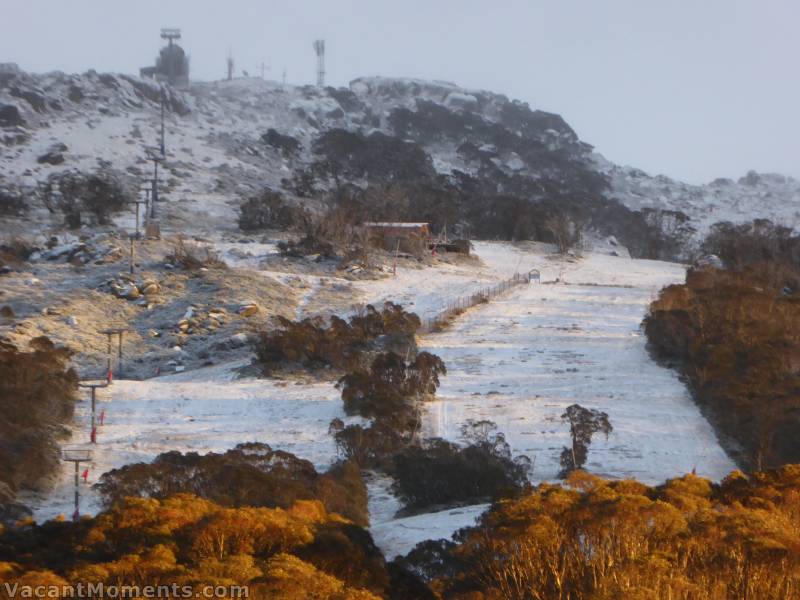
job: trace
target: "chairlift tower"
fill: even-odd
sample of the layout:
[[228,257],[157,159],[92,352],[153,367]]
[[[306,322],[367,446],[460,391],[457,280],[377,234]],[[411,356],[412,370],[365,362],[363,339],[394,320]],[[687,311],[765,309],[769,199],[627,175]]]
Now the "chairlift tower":
[[74,512],[72,517],[76,522],[80,516],[79,510],[80,506],[79,478],[80,476],[80,463],[91,461],[91,450],[80,448],[66,448],[62,450],[62,461],[74,463],[75,467],[74,478]]
[[153,220],[156,218],[156,210],[155,205],[158,200],[158,165],[164,161],[165,157],[160,148],[146,148],[145,151],[148,160],[152,161],[154,165],[153,178],[151,188],[151,204],[150,219]]
[[163,83],[160,88],[160,145],[161,155],[165,156],[166,152],[165,147],[165,103],[166,105],[165,96],[165,89]]
[[325,71],[325,39],[318,39],[314,41],[313,45],[317,58],[317,87],[324,87]]
[[137,240],[141,239],[140,224],[140,209],[141,205],[145,205],[145,212],[147,209],[148,199],[147,197],[144,199],[138,198],[132,201],[135,206],[135,214],[136,218],[135,223],[136,224],[135,237]]
[[96,392],[97,388],[103,388],[108,387],[108,382],[107,380],[101,383],[79,383],[79,387],[91,389],[91,427],[90,440],[92,444],[97,444],[97,433],[96,410]]
[[123,360],[123,353],[122,349],[123,341],[123,337],[125,333],[131,331],[130,328],[122,327],[100,330],[99,333],[106,335],[108,343],[107,370],[107,380],[110,384],[112,380],[112,365],[113,351],[112,340],[113,336],[118,336],[118,352],[117,375],[120,376],[122,372]]

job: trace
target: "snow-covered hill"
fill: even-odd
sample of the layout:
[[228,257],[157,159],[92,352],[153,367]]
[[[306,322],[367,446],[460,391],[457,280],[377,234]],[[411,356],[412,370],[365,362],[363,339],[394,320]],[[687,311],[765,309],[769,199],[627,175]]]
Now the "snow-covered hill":
[[[354,80],[348,88],[294,87],[254,78],[193,84],[186,90],[166,89],[166,159],[162,181],[162,228],[195,233],[235,229],[240,199],[266,186],[307,202],[343,180],[361,186],[374,182],[406,185],[420,182],[456,191],[479,206],[488,197],[510,197],[532,202],[580,202],[580,206],[603,205],[603,211],[589,210],[594,226],[612,231],[615,219],[622,230],[631,228],[623,206],[635,211],[647,206],[684,211],[701,232],[717,221],[766,217],[794,226],[798,215],[794,201],[800,199],[800,182],[788,177],[750,173],[738,181],[719,180],[704,186],[694,186],[611,163],[580,138],[559,115],[539,111],[497,93],[463,89],[453,83],[372,77]],[[126,75],[87,73],[73,76],[60,73],[32,75],[5,64],[0,70],[0,207],[23,204],[26,211],[4,210],[3,229],[61,225],[64,216],[47,210],[38,191],[51,175],[72,169],[88,171],[107,167],[126,174],[135,185],[147,185],[153,168],[144,151],[159,145],[161,90],[152,82]],[[132,214],[115,222],[130,226]],[[473,209],[473,222],[486,220]]]
[[597,154],[596,163],[600,171],[609,176],[614,196],[630,208],[636,210],[647,207],[666,208],[683,212],[690,217],[694,226],[702,233],[715,223],[722,221],[737,223],[749,221],[755,218],[765,218],[796,229],[800,222],[800,180],[774,173],[759,173],[752,171],[737,179],[720,178],[703,185],[694,185],[675,180],[663,175],[651,176],[639,169],[628,166],[618,166]]

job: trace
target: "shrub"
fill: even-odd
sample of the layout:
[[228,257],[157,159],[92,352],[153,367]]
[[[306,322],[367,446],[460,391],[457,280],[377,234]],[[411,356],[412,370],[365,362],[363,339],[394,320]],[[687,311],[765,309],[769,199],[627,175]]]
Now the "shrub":
[[25,213],[28,208],[21,191],[18,188],[0,187],[0,215],[9,216],[19,216]]
[[430,178],[435,175],[430,156],[417,144],[378,132],[374,132],[367,136],[340,129],[332,129],[323,133],[313,144],[313,152],[322,157],[315,165],[317,172],[328,176],[338,183],[340,175],[346,175],[352,178],[364,178],[374,180],[393,180],[412,181]]
[[358,369],[347,374],[340,378],[336,386],[341,392],[345,410],[347,414],[378,420],[393,427],[400,432],[415,432],[420,424],[419,401],[433,396],[439,384],[439,375],[447,372],[443,362],[438,356],[425,352],[419,353],[412,362],[407,362],[393,351],[377,355],[368,369]]
[[22,351],[9,341],[0,337],[0,488],[5,486],[12,494],[23,487],[34,488],[59,465],[58,435],[65,432],[61,427],[72,418],[78,387],[77,373],[67,365],[72,353],[64,348],[58,348],[45,336],[30,341],[30,351]]
[[267,189],[256,196],[252,196],[245,201],[240,208],[239,227],[244,231],[250,231],[262,229],[272,229],[287,230],[304,226],[309,216],[307,212],[303,206],[288,205],[280,193]]
[[780,600],[800,595],[800,536],[797,527],[800,468],[793,466],[777,471],[756,474],[749,479],[736,472],[718,485],[689,474],[654,488],[631,480],[609,481],[577,471],[568,481],[569,487],[544,484],[513,499],[498,502],[480,518],[479,523],[456,534],[457,544],[428,543],[417,548],[401,564],[408,572],[420,574],[442,598],[487,598],[556,600],[566,598],[684,598],[711,600],[742,598]]
[[0,267],[8,265],[11,266],[16,266],[28,260],[32,254],[36,251],[36,247],[28,241],[21,238],[13,238],[7,241],[0,242]]
[[475,440],[465,448],[438,438],[426,440],[422,445],[406,447],[394,457],[394,479],[393,490],[409,509],[418,510],[455,503],[472,504],[513,495],[526,485],[529,465],[528,457],[511,458],[510,449],[502,433],[496,433],[485,439]]
[[140,496],[163,499],[178,493],[192,493],[226,507],[254,506],[288,508],[297,500],[320,500],[330,512],[337,512],[359,524],[366,525],[368,521],[365,488],[358,469],[347,462],[324,474],[319,474],[311,463],[286,452],[271,449],[268,445],[259,443],[244,443],[222,454],[212,453],[207,454],[168,452],[160,455],[151,463],[135,463],[104,473],[95,487],[100,493],[108,507],[130,496]]
[[0,577],[11,589],[16,584],[98,584],[146,587],[170,584],[191,588],[190,596],[200,596],[204,585],[247,586],[248,597],[293,600],[308,598],[376,600],[386,595],[389,578],[383,559],[367,531],[328,511],[317,501],[298,500],[286,508],[243,507],[228,508],[190,494],[178,494],[165,499],[128,498],[96,517],[74,522],[51,521],[44,524],[10,528],[0,535]]
[[354,462],[362,469],[372,468],[390,471],[392,467],[392,456],[409,442],[408,437],[389,424],[378,421],[367,427],[355,424],[345,426],[341,419],[334,419],[330,425],[329,431],[334,438],[338,454],[345,460]]
[[728,222],[715,223],[701,246],[704,253],[718,256],[728,268],[740,269],[753,264],[773,262],[797,264],[800,257],[800,237],[793,236],[791,228],[775,224],[765,218],[737,225]]
[[359,225],[360,218],[345,208],[333,206],[328,208],[323,215],[312,215],[306,214],[302,220],[303,236],[298,239],[279,243],[278,247],[283,255],[295,257],[302,257],[315,254],[324,259],[341,259],[344,264],[357,263],[367,267],[370,261],[370,245],[367,231]]
[[382,343],[391,343],[395,346],[413,347],[414,337],[421,324],[416,315],[405,311],[398,305],[387,301],[380,312],[370,304],[347,321],[333,315],[327,322],[320,318],[308,319],[297,322],[279,316],[273,320],[274,328],[259,333],[254,342],[255,362],[266,375],[281,367],[296,365],[311,369],[327,367],[356,369],[368,351],[379,348]]
[[65,222],[71,228],[80,228],[87,213],[100,225],[108,225],[111,221],[111,215],[124,209],[137,199],[135,189],[122,174],[112,170],[100,170],[93,173],[85,173],[77,171],[68,171],[51,175],[43,189],[44,202],[51,212],[59,210],[65,215]]
[[188,243],[180,236],[173,245],[172,251],[165,256],[166,261],[189,271],[194,271],[204,268],[211,268],[222,269],[227,268],[227,264],[222,260],[218,252],[209,246],[195,243]]
[[261,136],[262,142],[280,151],[284,157],[289,158],[296,157],[302,147],[300,141],[295,138],[280,133],[271,127],[266,133]]
[[756,468],[800,461],[800,445],[797,434],[800,429],[800,401],[796,392],[800,387],[800,305],[797,294],[800,271],[789,262],[755,263],[740,270],[701,269],[688,271],[685,285],[675,285],[665,288],[651,305],[649,314],[645,320],[645,332],[655,355],[677,366],[686,377],[697,402],[707,408],[714,424],[725,434],[734,439],[743,450],[739,458],[742,463]]

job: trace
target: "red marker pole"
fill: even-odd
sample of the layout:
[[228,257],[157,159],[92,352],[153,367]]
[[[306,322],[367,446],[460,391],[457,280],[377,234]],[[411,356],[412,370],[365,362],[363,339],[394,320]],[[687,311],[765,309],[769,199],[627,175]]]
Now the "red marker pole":
[[90,438],[91,443],[95,444],[97,443],[96,438],[97,440],[96,432],[97,434],[97,428],[93,427],[91,431]]
[[84,483],[88,483],[89,468],[88,470],[88,468],[83,471],[82,475],[81,475],[84,481]]

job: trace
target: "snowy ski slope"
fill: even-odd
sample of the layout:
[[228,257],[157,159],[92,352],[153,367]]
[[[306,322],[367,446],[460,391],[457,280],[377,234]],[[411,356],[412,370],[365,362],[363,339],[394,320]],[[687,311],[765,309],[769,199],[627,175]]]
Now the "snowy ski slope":
[[[476,243],[476,250],[487,266],[457,273],[445,264],[442,275],[453,284],[436,286],[437,299],[430,297],[433,269],[378,283],[371,294],[377,299],[394,293],[422,308],[443,305],[451,292],[454,297],[486,285],[487,280],[538,267],[543,283],[517,288],[504,297],[466,312],[448,332],[425,336],[421,346],[442,356],[448,367],[437,401],[427,406],[426,434],[458,440],[460,425],[468,418],[492,419],[506,435],[515,453],[525,453],[534,461],[533,480],[539,481],[556,477],[560,449],[567,441],[567,429],[559,418],[565,407],[575,402],[608,412],[615,430],[607,440],[597,439],[591,447],[588,468],[600,474],[656,482],[691,471],[718,480],[735,467],[720,447],[713,432],[674,373],[655,364],[648,356],[639,324],[658,288],[684,278],[681,265],[592,254],[574,262],[548,259],[541,246],[518,247],[503,243]],[[333,417],[343,417],[341,401],[332,383],[307,383],[235,378],[235,365],[228,364],[139,382],[116,381],[100,405],[107,413],[90,468],[90,485],[104,472],[130,462],[151,460],[165,450],[220,452],[244,441],[260,441],[310,460],[323,469],[334,459],[334,446],[327,427]],[[379,546],[390,555],[407,552],[418,540],[448,535],[471,522],[486,506],[468,507],[395,520],[396,501],[387,490],[386,481],[370,482],[372,530]],[[51,494],[21,498],[40,520],[72,512],[72,472],[66,464]],[[88,403],[81,403],[71,446],[88,442]],[[95,513],[100,506],[89,486],[81,485],[83,513]]]

